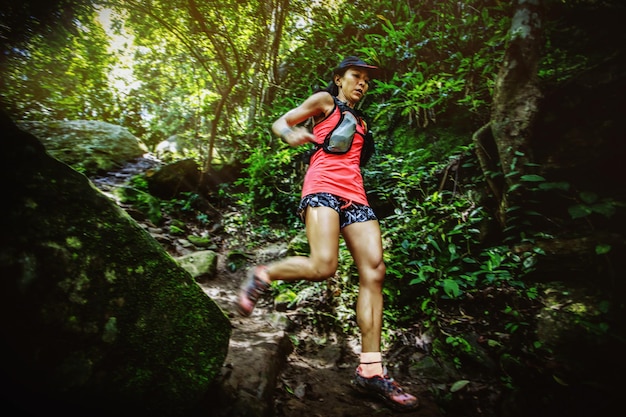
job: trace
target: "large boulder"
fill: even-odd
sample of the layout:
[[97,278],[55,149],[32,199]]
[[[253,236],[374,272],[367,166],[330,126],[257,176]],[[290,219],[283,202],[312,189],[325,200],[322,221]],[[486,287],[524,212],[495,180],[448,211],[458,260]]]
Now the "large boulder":
[[200,281],[213,278],[217,272],[218,254],[211,250],[200,250],[181,256],[176,259],[180,266],[190,273],[190,274],[196,281]]
[[43,144],[50,155],[59,160],[88,175],[92,175],[120,167],[126,162],[139,157],[146,153],[147,149],[138,138],[132,135],[127,129],[120,126],[100,121],[75,120],[71,121],[53,121],[49,122],[27,121],[19,122],[19,127],[37,137]]
[[1,140],[0,171],[5,182],[2,216],[0,220],[0,377],[4,387],[0,396],[3,408],[27,415],[117,415],[192,416],[201,406],[213,380],[220,372],[227,353],[231,327],[226,315],[202,290],[189,274],[146,232],[122,210],[95,188],[85,176],[46,154],[44,147],[34,136],[19,130],[5,115],[0,115]]
[[147,178],[148,188],[150,193],[155,196],[164,199],[171,199],[184,192],[197,192],[199,188],[202,174],[198,165],[193,159],[184,159],[163,166],[156,170],[148,172]]

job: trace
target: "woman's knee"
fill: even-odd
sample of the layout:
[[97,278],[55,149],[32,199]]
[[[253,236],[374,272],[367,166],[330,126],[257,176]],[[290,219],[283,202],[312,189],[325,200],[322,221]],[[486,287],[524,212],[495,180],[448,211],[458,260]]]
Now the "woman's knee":
[[308,279],[311,281],[324,281],[334,276],[338,266],[337,260],[315,260],[313,267],[313,275]]
[[382,287],[385,279],[386,271],[386,267],[383,261],[375,265],[370,266],[360,273],[360,280],[363,285],[367,286],[371,286]]

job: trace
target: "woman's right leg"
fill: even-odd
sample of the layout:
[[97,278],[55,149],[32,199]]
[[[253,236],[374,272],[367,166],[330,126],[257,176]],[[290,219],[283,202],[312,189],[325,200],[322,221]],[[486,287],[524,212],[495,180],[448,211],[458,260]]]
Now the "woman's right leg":
[[306,233],[310,249],[310,256],[295,256],[286,258],[270,264],[266,266],[267,277],[270,281],[277,280],[291,281],[296,280],[323,281],[333,276],[338,266],[339,228],[339,215],[334,209],[327,207],[310,207],[306,208]]
[[334,209],[327,207],[310,207],[306,207],[306,233],[310,248],[310,253],[309,257],[301,256],[288,257],[265,266],[255,266],[243,284],[238,297],[238,309],[241,315],[250,316],[259,297],[268,287],[270,282],[276,280],[293,281],[298,280],[323,281],[333,276],[337,268],[338,262],[339,232],[339,215]]

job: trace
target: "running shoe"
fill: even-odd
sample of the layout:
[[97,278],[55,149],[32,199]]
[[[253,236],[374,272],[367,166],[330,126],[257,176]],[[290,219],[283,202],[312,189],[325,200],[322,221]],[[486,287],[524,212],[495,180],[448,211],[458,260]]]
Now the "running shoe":
[[262,266],[257,266],[249,270],[247,277],[243,282],[238,296],[237,307],[239,314],[245,317],[250,316],[259,298],[269,287],[270,283],[264,280],[258,276],[259,272],[266,267]]
[[398,411],[408,411],[416,409],[419,405],[418,399],[414,396],[408,393],[392,378],[388,374],[385,367],[383,376],[376,376],[369,378],[364,377],[360,374],[358,368],[355,374],[353,384],[359,391],[379,397],[389,406]]

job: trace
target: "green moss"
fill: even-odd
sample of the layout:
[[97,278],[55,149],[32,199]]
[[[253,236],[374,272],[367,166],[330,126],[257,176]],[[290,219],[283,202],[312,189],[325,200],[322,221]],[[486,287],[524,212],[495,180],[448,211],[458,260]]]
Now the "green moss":
[[187,238],[191,243],[198,247],[208,247],[212,244],[211,243],[210,237],[206,236],[202,237],[194,235],[188,235]]
[[170,225],[169,230],[170,234],[175,235],[181,235],[185,233],[184,229],[177,227],[179,226],[174,225]]
[[150,235],[104,195],[94,192],[85,177],[60,165],[66,175],[55,184],[49,180],[56,175],[43,169],[31,189],[42,194],[19,196],[14,201],[30,201],[29,210],[11,208],[6,232],[20,239],[24,253],[10,256],[20,274],[16,279],[23,293],[35,289],[42,304],[37,311],[39,323],[28,323],[29,333],[39,345],[58,353],[53,364],[38,364],[55,367],[51,373],[59,371],[59,383],[49,388],[51,395],[59,388],[75,389],[112,399],[121,398],[136,400],[149,397],[152,415],[180,415],[180,410],[196,401],[219,372],[226,356],[231,328],[225,315],[194,281]]

